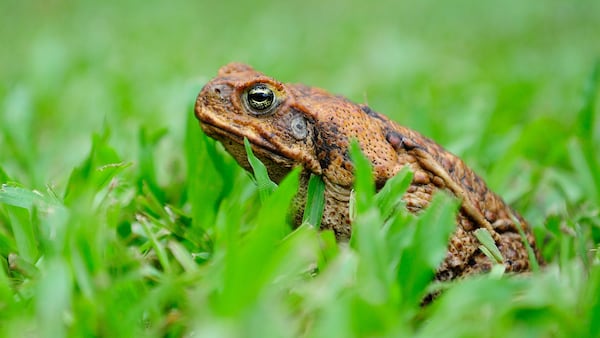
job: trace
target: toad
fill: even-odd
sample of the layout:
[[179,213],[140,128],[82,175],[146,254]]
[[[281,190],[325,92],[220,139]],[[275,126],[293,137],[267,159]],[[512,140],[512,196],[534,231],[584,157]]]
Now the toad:
[[417,212],[428,206],[433,194],[439,190],[448,191],[460,200],[461,204],[456,220],[457,226],[449,242],[447,256],[435,274],[438,280],[445,280],[490,270],[492,262],[479,248],[480,244],[473,232],[481,227],[488,230],[504,258],[504,264],[507,272],[521,272],[530,270],[528,253],[514,220],[518,220],[531,247],[535,249],[534,238],[526,221],[514,211],[496,194],[459,158],[444,149],[438,144],[415,131],[397,124],[366,105],[354,103],[344,97],[333,95],[325,90],[300,84],[282,83],[243,64],[233,63],[220,68],[217,76],[204,86],[196,100],[195,113],[202,128],[207,135],[221,142],[227,151],[247,170],[251,170],[243,144],[243,139],[248,138],[257,157],[265,164],[272,179],[277,183],[295,166],[304,168],[299,196],[305,195],[307,178],[311,174],[322,176],[325,186],[325,206],[320,228],[332,230],[339,241],[349,240],[352,227],[349,217],[349,202],[354,179],[353,166],[348,149],[352,139],[356,139],[365,156],[370,160],[374,173],[376,187],[379,189],[405,166],[409,166],[414,173],[410,187],[402,198],[409,212]]

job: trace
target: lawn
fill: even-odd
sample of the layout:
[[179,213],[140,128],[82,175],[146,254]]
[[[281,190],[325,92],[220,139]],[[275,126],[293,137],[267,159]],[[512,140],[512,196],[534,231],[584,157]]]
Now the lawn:
[[[165,336],[236,337],[526,337],[600,337],[600,100],[600,2],[596,1],[364,1],[176,1],[157,3],[137,1],[2,1],[0,5],[0,263],[0,337]],[[349,245],[337,245],[331,233],[317,231],[309,225],[291,230],[285,215],[298,186],[296,171],[273,190],[242,170],[220,145],[203,135],[193,114],[193,103],[202,86],[229,61],[242,61],[280,80],[318,86],[360,102],[433,139],[462,158],[530,222],[547,265],[530,274],[518,277],[495,272],[444,284],[432,282],[433,270],[443,255],[456,202],[440,194],[429,209],[418,217],[389,207],[402,192],[411,173],[402,174],[380,193],[374,194],[368,166],[355,151],[357,168],[355,232]],[[445,290],[433,303],[423,308],[419,302],[430,290]]]

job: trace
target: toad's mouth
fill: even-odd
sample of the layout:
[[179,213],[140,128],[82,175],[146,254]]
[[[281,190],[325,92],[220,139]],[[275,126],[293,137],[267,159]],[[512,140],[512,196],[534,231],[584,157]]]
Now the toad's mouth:
[[269,143],[264,141],[262,138],[257,138],[246,135],[242,135],[235,130],[229,130],[204,122],[203,123],[202,128],[206,134],[222,142],[230,140],[242,146],[244,145],[244,138],[247,138],[252,146],[253,150],[257,150],[268,154],[274,158],[278,158],[280,163],[288,162],[292,163],[293,161],[286,157]]
[[244,144],[244,138],[247,138],[251,146],[255,156],[261,160],[269,170],[270,174],[277,177],[271,177],[278,182],[278,176],[284,176],[295,166],[301,164],[286,155],[285,149],[280,149],[275,146],[259,133],[249,132],[245,133],[234,126],[221,124],[216,121],[202,119],[200,124],[206,135],[220,142],[225,148],[236,160],[239,164],[247,170],[251,170]]

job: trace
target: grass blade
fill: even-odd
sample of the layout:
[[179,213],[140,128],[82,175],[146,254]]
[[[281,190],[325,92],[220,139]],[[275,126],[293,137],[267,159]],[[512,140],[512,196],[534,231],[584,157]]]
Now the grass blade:
[[0,203],[21,208],[30,209],[38,202],[44,200],[44,196],[40,193],[36,191],[27,189],[15,185],[3,184],[0,187]]
[[442,192],[435,194],[430,204],[411,226],[415,228],[412,240],[408,246],[402,250],[397,275],[397,282],[401,291],[401,300],[403,307],[413,308],[419,304],[426,291],[427,285],[431,283],[434,276],[434,272],[445,257],[449,238],[456,226],[455,218],[459,203],[456,199]]
[[513,215],[515,214],[510,214],[511,218],[518,230],[522,241],[527,251],[528,255],[529,261],[532,271],[539,271],[539,264],[536,257],[535,253],[529,242],[523,229],[520,221]]
[[413,174],[410,167],[406,166],[393,177],[387,181],[383,188],[377,193],[376,200],[384,217],[387,218],[396,210],[402,206],[403,202],[401,198],[404,194],[412,182]]
[[248,160],[253,170],[256,181],[258,188],[260,198],[263,203],[267,200],[271,193],[275,190],[277,186],[269,177],[268,172],[265,166],[259,159],[255,157],[250,144],[246,137],[244,139],[244,143],[248,158]]
[[304,211],[303,219],[303,223],[307,223],[310,224],[316,228],[320,228],[321,221],[324,209],[325,202],[324,197],[325,185],[323,180],[321,176],[311,174],[308,185],[306,205]]
[[491,235],[487,229],[483,228],[479,228],[474,231],[474,234],[479,241],[482,245],[479,246],[480,250],[491,260],[497,264],[503,264],[504,260],[502,255],[500,251],[497,247]]

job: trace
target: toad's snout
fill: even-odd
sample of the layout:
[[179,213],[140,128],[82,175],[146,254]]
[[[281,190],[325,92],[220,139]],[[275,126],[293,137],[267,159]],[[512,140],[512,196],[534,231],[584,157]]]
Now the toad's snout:
[[207,83],[200,92],[197,98],[195,106],[195,116],[202,122],[207,122],[208,120],[212,120],[210,111],[210,107],[231,107],[231,97],[234,89],[229,85],[225,83],[221,83],[212,81]]
[[221,101],[229,101],[233,90],[228,84],[220,83],[213,83],[209,82],[209,83],[205,85],[200,94],[200,97],[204,97],[213,99],[217,99]]

